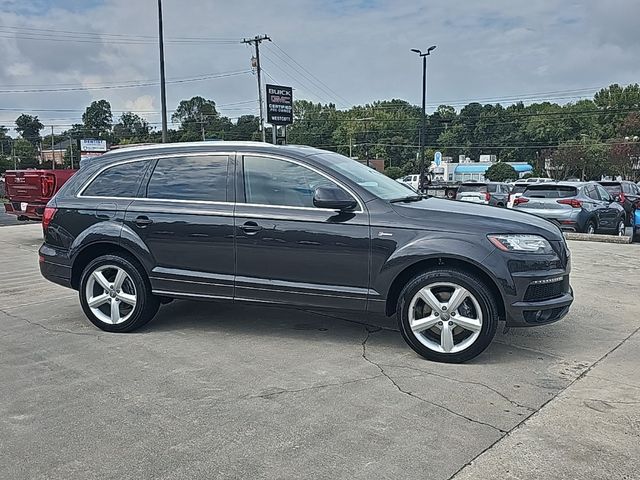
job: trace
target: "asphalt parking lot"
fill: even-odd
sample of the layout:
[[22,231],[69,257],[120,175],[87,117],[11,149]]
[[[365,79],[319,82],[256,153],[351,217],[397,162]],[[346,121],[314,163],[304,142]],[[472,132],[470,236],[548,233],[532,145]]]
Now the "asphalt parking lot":
[[575,303],[568,318],[551,326],[502,332],[485,353],[467,365],[435,364],[421,359],[404,344],[392,320],[353,315],[239,305],[177,301],[162,308],[157,318],[137,333],[121,335],[101,332],[86,321],[74,292],[48,283],[39,276],[36,251],[42,239],[39,224],[0,227],[0,479],[41,479],[350,478],[492,479],[637,478],[640,458],[640,246],[571,241]]

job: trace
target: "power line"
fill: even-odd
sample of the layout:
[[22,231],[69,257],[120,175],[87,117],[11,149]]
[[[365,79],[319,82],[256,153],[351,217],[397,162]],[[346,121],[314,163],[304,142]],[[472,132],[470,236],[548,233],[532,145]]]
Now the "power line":
[[[160,81],[146,81],[148,82],[130,83],[124,83],[113,85],[90,86],[84,87],[50,88],[27,89],[5,90],[0,90],[0,94],[27,93],[61,92],[74,91],[106,90],[130,88],[136,88],[159,85]],[[166,84],[174,84],[187,83],[243,75],[251,73],[250,69],[240,71],[231,72],[207,75],[199,77],[189,78],[174,80],[167,80]]]

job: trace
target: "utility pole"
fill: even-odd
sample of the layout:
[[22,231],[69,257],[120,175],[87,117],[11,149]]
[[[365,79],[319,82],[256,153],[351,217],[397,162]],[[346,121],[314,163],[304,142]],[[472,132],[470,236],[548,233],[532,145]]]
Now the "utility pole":
[[54,171],[56,167],[55,165],[55,161],[54,136],[54,128],[52,124],[51,129],[51,142],[52,162],[52,168]]
[[165,72],[164,50],[163,31],[162,2],[162,0],[158,0],[158,14],[159,36],[160,73],[161,100],[162,120],[162,143],[167,143],[167,120],[166,97]]
[[422,53],[419,49],[411,49],[411,51],[418,54],[422,59],[422,117],[421,122],[420,137],[419,141],[420,145],[420,169],[419,190],[424,190],[425,164],[424,153],[426,142],[426,74],[427,58],[436,47],[435,45],[428,48],[426,52]]
[[261,77],[261,71],[259,50],[259,46],[262,41],[266,40],[271,41],[271,39],[266,35],[257,35],[252,39],[243,39],[242,43],[247,44],[254,44],[255,48],[256,70],[259,100],[260,120],[260,127],[262,138],[262,142],[266,142],[266,134],[264,125],[263,104],[262,96]]
[[74,160],[73,155],[74,157],[73,146],[73,141],[71,137],[72,136],[69,136],[69,140],[70,156],[70,168],[73,169],[74,164]]
[[17,163],[15,155],[15,143],[16,142],[12,141],[11,154],[14,164],[14,170],[17,170]]

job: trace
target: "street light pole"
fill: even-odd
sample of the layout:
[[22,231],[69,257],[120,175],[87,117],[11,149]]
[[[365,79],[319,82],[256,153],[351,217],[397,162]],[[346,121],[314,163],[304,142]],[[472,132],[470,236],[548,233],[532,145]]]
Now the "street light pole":
[[422,112],[421,125],[419,137],[420,149],[419,153],[420,155],[420,168],[419,189],[424,191],[425,165],[424,153],[426,142],[426,92],[426,74],[427,58],[436,47],[435,45],[428,48],[426,52],[424,53],[418,49],[411,49],[411,51],[418,54],[422,59]]
[[158,16],[159,38],[160,71],[161,108],[162,112],[162,142],[167,143],[167,114],[166,101],[165,68],[164,51],[163,28],[162,0],[158,0]]

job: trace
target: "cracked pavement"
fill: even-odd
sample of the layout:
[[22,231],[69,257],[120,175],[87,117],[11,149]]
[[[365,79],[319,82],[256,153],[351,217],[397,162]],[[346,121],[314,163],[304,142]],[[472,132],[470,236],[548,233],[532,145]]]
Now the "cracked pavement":
[[435,364],[420,359],[403,341],[393,320],[343,312],[317,312],[269,307],[177,301],[162,308],[157,318],[135,334],[115,335],[98,331],[84,318],[75,292],[50,284],[39,277],[36,252],[41,240],[39,225],[0,227],[0,386],[0,478],[22,479],[339,478],[412,478],[445,479],[502,478],[635,478],[640,467],[640,306],[637,293],[640,283],[640,246],[571,242],[574,267],[572,282],[578,298],[567,319],[550,326],[499,333],[485,354],[465,365]]

